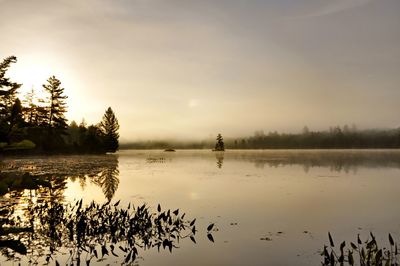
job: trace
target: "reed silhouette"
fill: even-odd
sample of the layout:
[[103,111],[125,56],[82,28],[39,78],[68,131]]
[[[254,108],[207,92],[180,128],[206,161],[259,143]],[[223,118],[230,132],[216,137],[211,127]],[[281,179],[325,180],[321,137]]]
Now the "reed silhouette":
[[[71,156],[70,160],[54,158],[52,162],[44,160],[33,168],[29,168],[29,159],[25,163],[9,165],[3,163],[0,175],[0,186],[6,187],[1,197],[7,196],[10,200],[0,202],[0,253],[9,260],[47,263],[54,261],[58,262],[64,259],[61,253],[66,252],[70,254],[65,263],[71,265],[90,264],[96,262],[101,262],[109,257],[114,257],[127,265],[137,259],[140,249],[158,248],[171,251],[178,247],[180,240],[187,238],[196,243],[195,236],[197,231],[194,219],[188,220],[185,214],[177,210],[162,210],[160,204],[155,211],[146,205],[135,206],[130,203],[124,207],[120,207],[120,201],[111,202],[119,183],[118,174],[118,157],[111,155],[93,156],[90,163],[86,160],[77,156]],[[89,181],[101,187],[107,202],[103,204],[92,202],[85,204],[82,199],[74,203],[65,202],[64,194],[68,177],[83,184]],[[211,231],[212,225],[206,233],[210,241],[214,241]],[[31,169],[31,173],[22,173],[27,169]]]

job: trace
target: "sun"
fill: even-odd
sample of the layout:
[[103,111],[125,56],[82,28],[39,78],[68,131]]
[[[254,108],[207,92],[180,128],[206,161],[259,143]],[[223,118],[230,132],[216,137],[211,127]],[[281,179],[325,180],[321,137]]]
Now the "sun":
[[38,64],[36,65],[29,65],[13,66],[13,72],[10,71],[10,78],[14,81],[20,83],[22,85],[19,91],[19,96],[22,97],[28,92],[34,89],[37,98],[44,98],[46,95],[43,89],[42,85],[46,83],[46,81],[51,75],[51,69],[43,65]]
[[[11,65],[5,75],[12,81],[23,85],[17,91],[17,97],[21,100],[22,105],[26,105],[27,95],[33,89],[35,94],[33,103],[40,106],[48,106],[48,100],[49,94],[43,89],[43,84],[47,84],[47,80],[52,76],[54,76],[61,81],[61,86],[64,90],[63,95],[68,97],[65,100],[67,108],[65,115],[69,120],[81,121],[84,116],[90,124],[92,120],[97,122],[98,117],[93,114],[94,118],[89,116],[85,116],[85,112],[93,113],[93,108],[100,108],[97,102],[93,103],[86,109],[84,104],[89,96],[85,91],[87,85],[80,72],[76,70],[76,65],[69,59],[55,53],[49,55],[42,52],[24,54],[17,58],[17,62]],[[37,101],[42,98],[45,102]]]
[[31,64],[26,62],[18,62],[11,66],[8,72],[8,75],[12,81],[22,84],[21,88],[18,91],[18,95],[21,100],[23,100],[26,94],[33,89],[35,94],[35,98],[42,99],[46,99],[47,95],[43,88],[43,84],[46,84],[49,77],[53,75],[57,76],[53,69],[45,62],[36,62]]
[[68,109],[67,116],[70,119],[74,119],[78,120],[82,119],[82,107],[81,103],[75,99],[82,99],[82,84],[76,74],[73,67],[71,65],[66,59],[55,56],[51,57],[41,54],[33,54],[35,55],[21,56],[15,64],[12,64],[6,74],[12,81],[23,85],[17,90],[18,96],[17,96],[25,105],[26,95],[34,89],[34,104],[41,106],[48,103],[39,102],[38,99],[48,100],[48,93],[43,89],[43,84],[47,84],[47,80],[53,75],[61,81],[61,87],[65,89],[64,95],[68,97],[66,101]]

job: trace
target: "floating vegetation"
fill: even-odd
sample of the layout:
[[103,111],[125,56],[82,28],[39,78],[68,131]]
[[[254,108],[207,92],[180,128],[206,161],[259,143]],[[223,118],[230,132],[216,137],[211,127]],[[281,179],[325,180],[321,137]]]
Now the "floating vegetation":
[[88,155],[82,156],[78,155],[58,156],[40,156],[30,157],[14,158],[2,160],[2,164],[0,166],[1,173],[15,173],[19,174],[28,172],[33,175],[37,176],[48,175],[55,175],[60,177],[81,176],[87,175],[88,176],[94,176],[106,169],[113,168],[118,168],[118,156],[109,154],[107,155]]
[[329,241],[330,242],[329,247],[325,245],[321,255],[323,259],[322,265],[330,266],[339,265],[358,265],[362,266],[395,265],[399,265],[399,258],[398,247],[390,233],[388,236],[390,246],[381,248],[379,247],[375,237],[371,232],[370,234],[370,238],[363,242],[358,234],[356,244],[350,241],[350,245],[346,250],[346,243],[344,240],[339,247],[339,252],[335,251],[335,245],[332,237],[330,233],[328,233]]
[[[0,251],[10,260],[19,261],[26,255],[29,262],[37,262],[41,257],[47,263],[54,260],[58,266],[57,256],[60,250],[70,253],[66,265],[78,265],[83,262],[88,266],[92,262],[102,261],[111,256],[118,257],[122,264],[128,264],[134,262],[138,257],[139,249],[149,249],[154,248],[172,251],[177,248],[181,239],[190,238],[195,244],[196,225],[195,220],[186,220],[184,212],[182,215],[178,209],[174,211],[162,210],[160,204],[154,213],[147,205],[135,206],[129,204],[127,208],[119,208],[120,202],[100,204],[92,202],[85,207],[82,200],[72,204],[63,204],[55,202],[44,202],[30,209],[27,219],[13,218],[11,209],[3,208],[0,214]],[[212,223],[207,229],[207,236],[210,241],[215,242],[211,232],[214,226]]]
[[146,159],[146,162],[149,163],[165,163],[166,161],[167,160],[163,157],[156,158],[154,157],[150,157]]
[[37,189],[41,187],[50,187],[51,183],[43,178],[37,176],[33,176],[28,173],[22,174],[8,173],[4,174],[0,173],[0,196],[5,194],[12,190]]
[[[34,161],[27,159],[12,160],[0,166],[0,196],[9,192],[22,191],[26,189],[36,190],[41,187],[54,188],[58,188],[55,184],[65,182],[69,179],[74,182],[77,181],[84,187],[88,181],[102,188],[105,198],[109,201],[112,199],[119,185],[119,179],[118,160],[116,156],[112,155],[104,156],[86,156],[86,160],[81,156],[69,156],[56,158],[46,159],[48,157],[39,158]],[[15,192],[11,198],[16,199]],[[58,187],[61,191],[66,188]]]

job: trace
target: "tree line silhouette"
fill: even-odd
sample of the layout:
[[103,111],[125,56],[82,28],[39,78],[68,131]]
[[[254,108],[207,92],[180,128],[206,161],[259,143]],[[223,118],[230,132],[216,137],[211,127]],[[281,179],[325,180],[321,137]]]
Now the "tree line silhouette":
[[172,147],[176,149],[212,149],[216,150],[231,149],[368,149],[385,148],[389,149],[396,148],[400,148],[400,128],[390,129],[374,129],[358,130],[354,125],[350,127],[346,125],[342,127],[338,126],[332,127],[325,131],[311,131],[305,126],[301,133],[286,133],[270,132],[266,134],[262,131],[256,131],[252,136],[236,138],[223,138],[218,133],[217,140],[211,139],[199,141],[160,140],[156,141],[140,141],[121,144],[121,149],[163,149]]
[[13,55],[4,59],[0,64],[0,151],[7,152],[19,152],[22,150],[33,150],[37,152],[105,153],[106,152],[114,152],[119,148],[118,135],[119,126],[118,121],[111,107],[106,110],[101,122],[95,125],[87,125],[84,120],[78,125],[73,120],[69,125],[65,115],[67,112],[66,95],[59,79],[52,75],[43,86],[46,96],[42,98],[38,96],[33,88],[25,95],[22,101],[19,98],[18,91],[22,84],[12,81],[5,75],[12,64],[17,62],[17,58]]
[[319,149],[352,149],[359,148],[363,149],[368,148],[400,148],[400,128],[396,129],[377,129],[359,130],[354,126],[350,127],[346,125],[342,127],[338,126],[332,127],[326,131],[310,131],[306,126],[301,133],[295,134],[291,133],[287,134],[283,133],[271,132],[265,135],[263,131],[256,131],[254,135],[250,137],[241,139],[236,139],[232,142],[229,143],[229,148],[246,149]]

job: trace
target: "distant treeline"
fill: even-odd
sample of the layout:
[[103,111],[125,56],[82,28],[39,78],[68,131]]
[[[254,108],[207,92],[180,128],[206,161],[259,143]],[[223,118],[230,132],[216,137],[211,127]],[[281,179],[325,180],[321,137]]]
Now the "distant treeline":
[[170,148],[177,149],[211,149],[215,145],[215,141],[211,142],[212,141],[185,141],[165,140],[150,140],[146,141],[141,141],[122,143],[120,145],[120,149],[137,149],[141,150],[150,149],[172,149]]
[[[266,134],[262,131],[256,131],[253,136],[238,138],[224,138],[225,148],[230,149],[356,149],[379,148],[400,148],[400,128],[394,129],[379,129],[357,130],[355,126],[350,127],[346,125],[342,127],[337,126],[333,127],[326,131],[310,131],[306,126],[301,133],[285,133],[271,132]],[[143,141],[121,144],[121,149],[164,149],[168,148],[183,149],[213,149],[215,144],[215,140],[211,139],[197,142],[161,141]]]
[[336,126],[327,131],[309,131],[307,127],[299,134],[289,134],[273,132],[266,135],[262,132],[256,132],[255,136],[239,140],[234,140],[234,142],[229,144],[230,148],[236,148],[243,149],[247,148],[266,149],[291,149],[295,148],[304,149],[315,149],[319,148],[324,149],[340,149],[363,148],[400,148],[400,129],[376,130],[358,130],[354,127],[350,128],[347,126],[342,127]]
[[5,75],[10,66],[18,60],[15,56],[11,56],[4,59],[0,64],[0,153],[36,153],[40,152],[55,153],[96,153],[115,152],[118,148],[118,122],[111,108],[107,109],[101,122],[96,125],[90,125],[88,127],[84,121],[78,126],[75,122],[69,124],[65,116],[67,111],[66,96],[60,82],[55,76],[51,76],[43,86],[43,91],[39,97],[34,89],[23,95],[18,94],[21,84],[12,81]]

